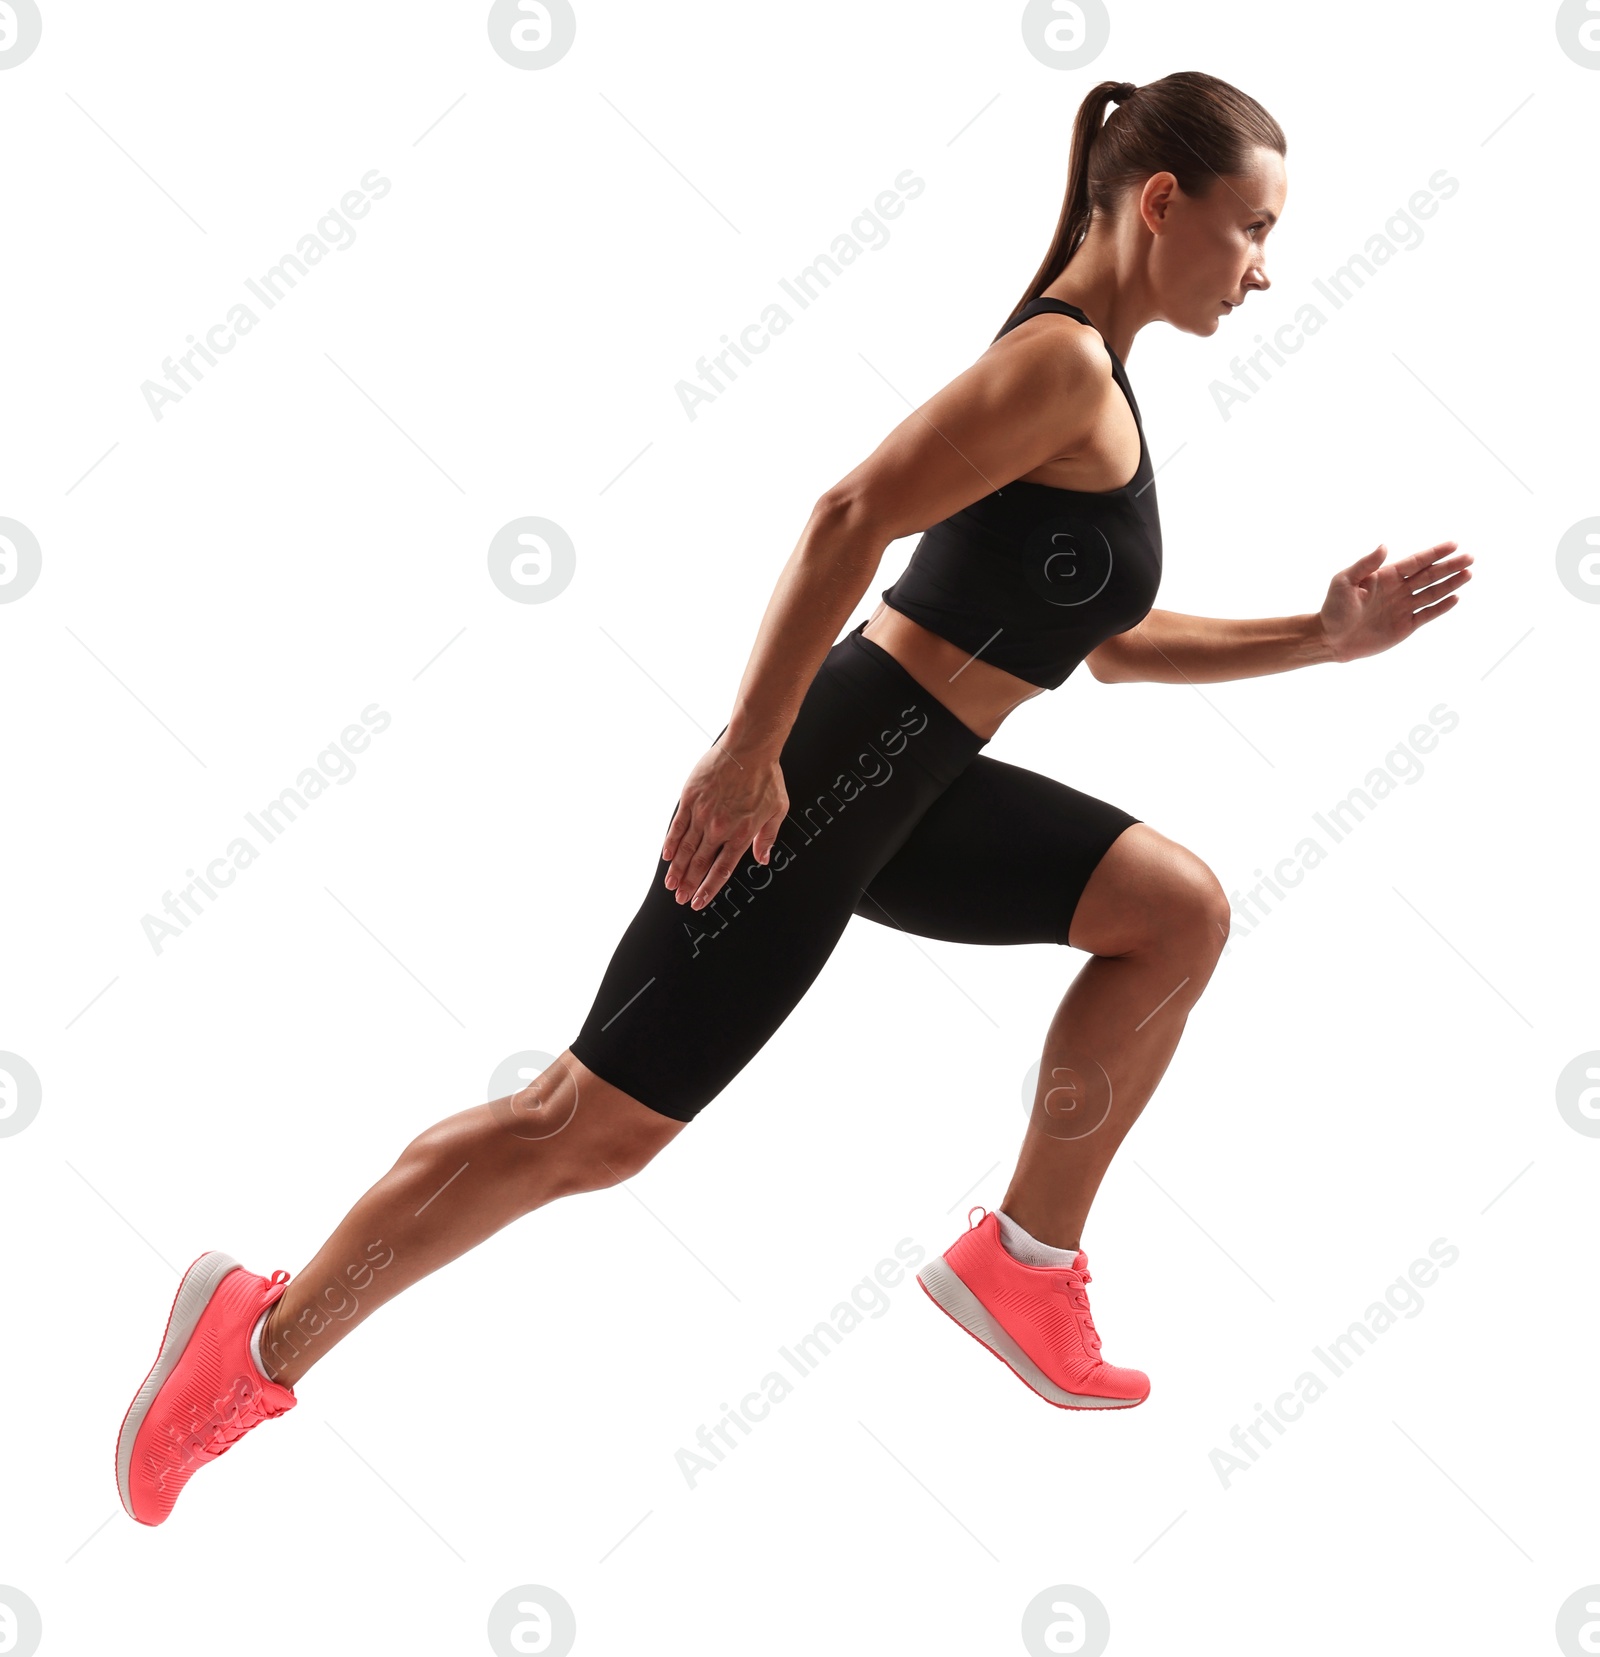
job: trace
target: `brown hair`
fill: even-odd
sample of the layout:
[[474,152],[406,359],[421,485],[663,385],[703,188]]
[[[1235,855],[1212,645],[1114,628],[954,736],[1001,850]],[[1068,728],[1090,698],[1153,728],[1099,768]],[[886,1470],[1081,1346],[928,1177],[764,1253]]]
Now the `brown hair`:
[[[1085,96],[1073,123],[1066,195],[1055,235],[1037,273],[1007,319],[1008,323],[1060,275],[1087,235],[1092,216],[1110,212],[1119,193],[1159,171],[1171,172],[1187,196],[1202,197],[1218,176],[1241,171],[1253,147],[1264,146],[1286,155],[1286,135],[1260,103],[1225,81],[1201,72],[1176,72],[1143,86],[1105,80]],[[1108,120],[1104,115],[1108,104],[1119,105]]]

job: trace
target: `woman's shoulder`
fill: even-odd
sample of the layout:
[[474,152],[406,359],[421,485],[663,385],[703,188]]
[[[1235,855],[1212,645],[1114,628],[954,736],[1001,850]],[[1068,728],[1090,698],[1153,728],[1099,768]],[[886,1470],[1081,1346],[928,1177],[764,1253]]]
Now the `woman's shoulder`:
[[1018,322],[990,343],[983,356],[994,355],[1026,372],[1044,387],[1052,386],[1069,395],[1080,394],[1098,387],[1110,387],[1114,381],[1111,356],[1101,335],[1093,326],[1061,311],[1040,310]]
[[1090,429],[1107,406],[1113,407],[1120,395],[1110,354],[1100,334],[1092,326],[1062,312],[1040,310],[990,343],[978,362],[993,364],[1011,395],[1019,395],[1054,411],[1064,427]]

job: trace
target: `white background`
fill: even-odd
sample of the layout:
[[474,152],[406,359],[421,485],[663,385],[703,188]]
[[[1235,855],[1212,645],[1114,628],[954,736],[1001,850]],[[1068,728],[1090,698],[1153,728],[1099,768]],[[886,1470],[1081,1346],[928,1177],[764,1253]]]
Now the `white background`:
[[[489,1606],[521,1583],[555,1587],[577,1612],[578,1653],[1021,1653],[1023,1607],[1052,1585],[1082,1585],[1109,1610],[1112,1652],[1554,1652],[1557,1607],[1594,1581],[1594,1180],[1600,1146],[1557,1112],[1556,1076],[1595,1047],[1592,659],[1600,613],[1557,580],[1556,542],[1597,505],[1591,170],[1600,82],[1559,50],[1553,6],[1401,6],[1332,20],[1316,7],[1119,5],[1096,63],[1052,71],[1024,49],[1017,5],[666,5],[582,4],[574,49],[549,69],[519,72],[490,50],[483,6],[286,9],[48,3],[40,49],[0,81],[5,307],[0,503],[43,547],[38,585],[0,612],[4,771],[0,1045],[40,1073],[41,1112],[0,1146],[1,1576],[41,1608],[45,1652],[484,1652]],[[816,496],[985,347],[1039,263],[1059,210],[1072,114],[1090,85],[1193,67],[1228,78],[1268,106],[1289,134],[1287,211],[1267,246],[1272,287],[1205,340],[1152,326],[1127,359],[1160,475],[1167,609],[1233,617],[1314,611],[1332,574],[1384,540],[1394,556],[1453,537],[1478,560],[1456,611],[1378,659],[1199,689],[1070,681],[1017,713],[987,750],[1122,804],[1195,851],[1241,894],[1444,703],[1459,725],[1221,964],[1158,1091],[1111,1169],[1084,1236],[1107,1358],[1151,1373],[1151,1399],[1134,1412],[1053,1411],[936,1312],[910,1278],[694,1489],[673,1459],[906,1238],[936,1254],[1004,1190],[1045,1025],[1083,956],[1044,946],[983,951],[853,925],[813,991],[753,1064],[630,1186],[545,1208],[381,1311],[304,1382],[299,1407],[197,1480],[158,1531],[121,1515],[111,1465],[117,1423],[152,1358],[180,1268],[207,1247],[294,1271],[417,1130],[478,1099],[507,1055],[569,1042],[651,871],[670,802],[727,711],[773,582]],[[693,422],[673,391],[908,167],[927,187],[869,252]],[[139,390],[374,167],[393,187],[334,253],[157,422]],[[305,815],[158,954],[140,924],[376,701],[393,724]],[[1211,388],[1442,168],[1460,190],[1259,394],[1221,418]],[[1210,1458],[1442,1237],[1460,1258],[1249,1470],[1222,1484]],[[490,536],[529,513],[572,535],[577,574],[552,603],[514,604],[487,579]],[[893,545],[860,615],[911,553]]]

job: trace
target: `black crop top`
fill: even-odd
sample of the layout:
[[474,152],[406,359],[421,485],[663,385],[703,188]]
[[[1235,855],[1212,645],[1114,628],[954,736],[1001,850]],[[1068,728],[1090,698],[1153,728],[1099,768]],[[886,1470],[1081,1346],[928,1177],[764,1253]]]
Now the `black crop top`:
[[[1043,688],[1057,688],[1097,645],[1142,621],[1155,600],[1161,573],[1161,538],[1151,459],[1137,405],[1123,365],[1107,344],[1114,378],[1132,409],[1141,440],[1138,468],[1128,485],[1106,492],[1083,492],[1016,479],[925,531],[902,575],[879,596],[891,608],[987,662]],[[1046,309],[1090,321],[1080,308],[1043,296],[1030,301],[1000,334]]]

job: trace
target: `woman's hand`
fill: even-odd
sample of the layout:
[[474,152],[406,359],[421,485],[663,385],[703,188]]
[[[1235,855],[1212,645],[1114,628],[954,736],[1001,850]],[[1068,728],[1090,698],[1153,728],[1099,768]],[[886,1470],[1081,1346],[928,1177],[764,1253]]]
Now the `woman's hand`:
[[1348,661],[1380,653],[1410,636],[1418,627],[1451,609],[1458,602],[1452,591],[1470,579],[1471,554],[1457,553],[1455,541],[1446,541],[1385,566],[1386,546],[1381,545],[1332,578],[1320,615],[1324,638],[1335,661]]
[[735,754],[715,744],[691,770],[663,845],[662,857],[671,861],[663,884],[697,911],[712,902],[746,850],[752,848],[757,862],[765,865],[788,810],[789,800],[777,758]]

